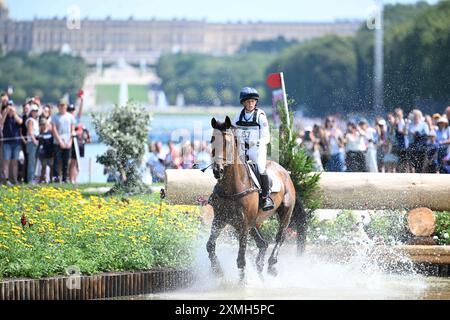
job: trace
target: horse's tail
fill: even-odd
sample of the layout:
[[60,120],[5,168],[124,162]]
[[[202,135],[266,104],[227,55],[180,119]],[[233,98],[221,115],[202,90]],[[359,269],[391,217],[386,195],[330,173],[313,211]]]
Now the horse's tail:
[[291,219],[289,226],[295,230],[297,234],[297,252],[300,256],[304,252],[306,243],[306,235],[308,224],[309,218],[307,213],[303,206],[302,200],[299,194],[297,192],[296,196],[296,200]]

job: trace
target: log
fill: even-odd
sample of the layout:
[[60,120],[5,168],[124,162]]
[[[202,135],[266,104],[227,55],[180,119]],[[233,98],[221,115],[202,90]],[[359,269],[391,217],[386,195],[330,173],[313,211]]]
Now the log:
[[[400,209],[412,209],[420,207],[426,207],[436,211],[450,210],[450,180],[448,175],[442,174],[419,174],[397,173],[345,173],[323,172],[320,179],[320,191],[315,195],[323,198],[321,209],[360,209],[367,210]],[[166,183],[167,201],[173,204],[197,204],[198,198],[208,199],[216,182],[211,169],[202,173],[199,169],[183,170],[167,169],[166,174]]]
[[419,237],[428,237],[432,235],[435,231],[436,223],[436,218],[432,211],[428,208],[417,208],[408,212],[407,220],[409,229],[414,236]]

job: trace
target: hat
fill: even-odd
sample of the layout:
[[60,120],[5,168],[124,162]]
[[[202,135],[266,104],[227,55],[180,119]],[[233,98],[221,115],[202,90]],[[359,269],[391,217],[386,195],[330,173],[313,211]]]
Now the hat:
[[30,112],[35,111],[39,111],[39,108],[36,104],[32,104],[30,108]]
[[444,123],[448,125],[449,123],[447,118],[445,117],[440,117],[437,122],[438,123]]
[[359,121],[359,124],[368,124],[368,122],[365,118],[361,118]]
[[76,110],[75,109],[75,106],[72,104],[70,104],[67,109],[69,112],[72,111]]
[[386,124],[386,121],[384,119],[380,119],[378,122],[378,125],[383,126],[387,125]]
[[305,128],[305,132],[309,132],[313,131],[313,130],[312,126],[308,126],[306,127]]
[[433,120],[434,119],[438,119],[441,118],[441,115],[438,113],[436,113],[432,115]]

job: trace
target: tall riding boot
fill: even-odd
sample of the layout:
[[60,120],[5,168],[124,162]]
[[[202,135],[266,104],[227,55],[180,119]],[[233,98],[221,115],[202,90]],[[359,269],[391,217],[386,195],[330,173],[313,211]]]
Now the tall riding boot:
[[261,183],[262,193],[263,207],[263,211],[268,211],[273,209],[274,208],[274,204],[271,198],[270,199],[269,183],[269,179],[267,174],[261,174]]

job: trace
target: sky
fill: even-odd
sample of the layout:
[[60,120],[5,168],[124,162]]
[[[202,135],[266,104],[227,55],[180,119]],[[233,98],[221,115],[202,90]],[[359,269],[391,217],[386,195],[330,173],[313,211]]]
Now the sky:
[[[82,18],[98,18],[103,19],[108,16],[117,19],[128,19],[131,15],[136,19],[151,19],[164,20],[177,19],[200,20],[205,19],[209,22],[221,22],[276,21],[285,22],[289,21],[312,22],[320,21],[326,22],[338,20],[358,20],[367,19],[377,0],[3,0],[9,8],[11,17],[16,20],[30,20],[35,17],[42,18],[62,17],[67,16],[72,6],[78,6]],[[415,0],[384,0],[384,4],[398,3],[409,4],[418,2]],[[439,0],[426,0],[431,4],[435,4]]]

